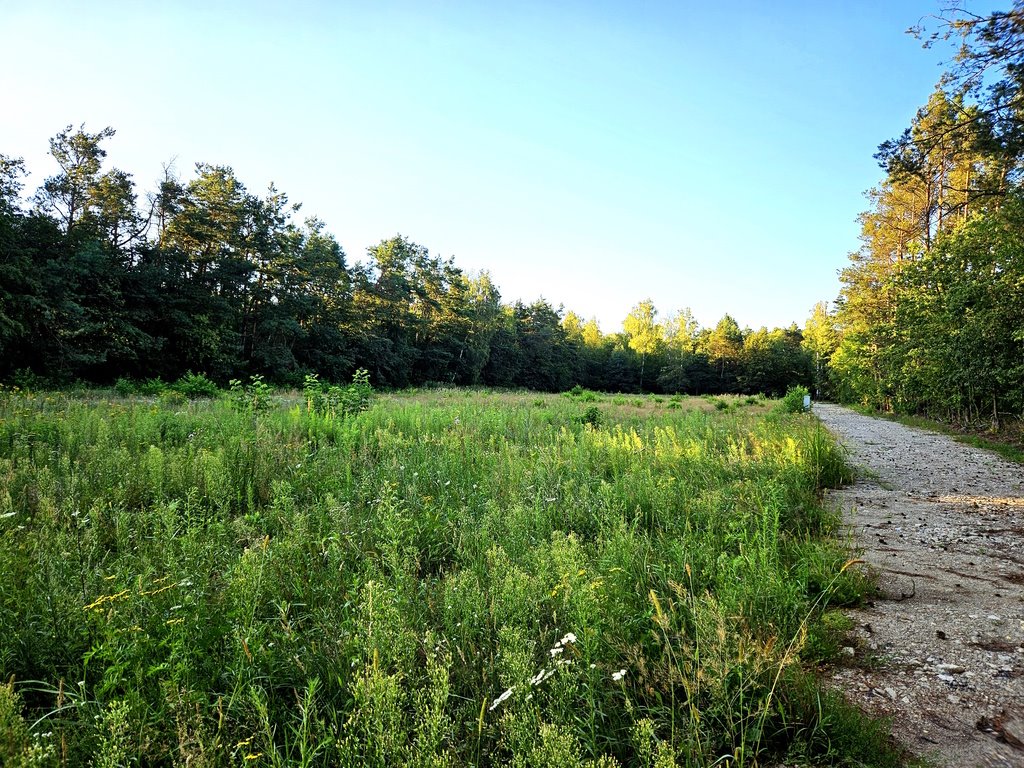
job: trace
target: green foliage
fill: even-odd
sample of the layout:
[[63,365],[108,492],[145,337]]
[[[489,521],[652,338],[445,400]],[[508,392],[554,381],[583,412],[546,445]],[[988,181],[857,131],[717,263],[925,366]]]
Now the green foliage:
[[255,417],[263,415],[276,406],[276,402],[272,389],[263,379],[262,375],[252,375],[248,384],[243,384],[240,380],[232,379],[229,383],[229,396],[232,407],[237,411]]
[[810,383],[812,369],[796,328],[744,332],[728,314],[714,329],[701,329],[688,308],[670,314],[664,323],[649,298],[635,305],[618,333],[603,333],[594,318],[586,320],[545,300],[505,303],[488,273],[472,276],[399,234],[370,247],[365,262],[349,265],[342,247],[317,218],[296,221],[297,206],[273,186],[262,197],[250,191],[230,166],[200,163],[191,178],[178,180],[169,171],[150,194],[139,194],[129,173],[104,166],[113,128],[93,132],[68,125],[49,144],[60,170],[36,191],[32,210],[22,209],[21,190],[27,170],[21,160],[0,156],[0,380],[35,390],[77,382],[116,382],[119,395],[158,397],[169,382],[189,399],[217,396],[212,382],[244,381],[253,373],[278,386],[299,387],[306,371],[330,381],[342,381],[352,369],[367,369],[378,387],[481,385],[560,393],[576,382],[590,392],[781,393],[789,383]]
[[127,397],[137,393],[137,385],[131,380],[120,376],[115,383],[114,388],[115,392],[122,397]]
[[23,703],[20,696],[14,691],[13,683],[0,684],[0,763],[8,768],[40,768],[59,765],[54,744],[44,745],[38,737],[33,737],[21,714]]
[[167,389],[168,385],[158,376],[153,378],[139,382],[135,386],[135,393],[144,396],[156,397],[160,395]]
[[1024,83],[1018,75],[1024,31],[1019,22],[1019,8],[985,17],[952,7],[937,17],[938,23],[964,41],[954,64],[900,137],[881,143],[877,156],[886,177],[868,193],[872,208],[861,215],[863,244],[841,275],[843,285],[833,317],[818,307],[805,332],[818,361],[831,350],[826,368],[816,371],[816,382],[846,401],[897,414],[915,414],[998,430],[1007,416],[1017,418],[1024,407],[1022,372],[1024,305],[1020,288],[1024,273],[1023,205],[1020,170],[1024,161],[1024,148],[1016,138],[1024,124],[1011,106],[1020,100]]
[[805,412],[805,399],[809,394],[808,388],[801,386],[795,386],[788,389],[779,404],[781,412],[795,414]]
[[596,406],[591,406],[586,408],[580,418],[581,422],[582,423],[596,428],[601,426],[603,419],[602,411]]
[[[743,754],[741,764],[764,764],[794,749],[815,757],[830,754],[820,729],[842,726],[834,709],[809,709],[808,684],[794,681],[801,660],[819,657],[830,629],[817,627],[829,606],[855,602],[865,589],[836,537],[836,521],[819,506],[820,486],[834,478],[838,453],[827,434],[808,420],[759,417],[752,409],[669,408],[607,408],[596,430],[580,419],[581,404],[567,397],[518,394],[437,389],[385,397],[373,407],[332,419],[300,407],[248,407],[264,394],[259,378],[222,400],[197,401],[173,411],[147,401],[3,392],[0,409],[0,676],[17,680],[25,700],[0,713],[9,733],[46,715],[38,749],[67,755],[67,764],[443,764],[714,764],[722,754]],[[857,754],[865,765],[884,763],[850,744],[835,759]],[[331,391],[314,379],[308,382],[311,397]],[[364,375],[348,386],[368,391]]]
[[308,413],[331,419],[354,415],[368,408],[373,396],[373,390],[369,380],[369,372],[365,369],[358,369],[354,374],[351,384],[343,387],[330,385],[320,382],[317,374],[306,374],[304,381],[304,394]]
[[220,391],[216,383],[212,381],[202,374],[196,374],[190,371],[180,378],[172,386],[174,390],[180,393],[189,399],[206,398],[214,398],[218,396]]
[[600,402],[600,396],[595,392],[584,388],[578,384],[571,389],[562,394],[569,398],[578,402]]

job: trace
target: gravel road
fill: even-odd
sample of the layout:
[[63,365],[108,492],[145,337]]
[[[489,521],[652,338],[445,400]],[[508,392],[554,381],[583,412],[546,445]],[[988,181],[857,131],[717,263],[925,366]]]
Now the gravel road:
[[828,494],[833,503],[841,506],[853,543],[878,575],[882,595],[851,615],[856,623],[853,644],[844,650],[850,662],[831,673],[833,683],[870,713],[891,717],[894,737],[911,752],[941,766],[1024,766],[1024,560],[1024,468],[941,435],[862,415],[833,404],[814,404],[814,413],[846,446],[859,477],[854,484]]

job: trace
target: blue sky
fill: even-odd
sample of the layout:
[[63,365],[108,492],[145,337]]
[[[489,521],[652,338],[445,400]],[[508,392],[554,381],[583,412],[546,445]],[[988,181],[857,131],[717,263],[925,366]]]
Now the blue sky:
[[663,316],[688,305],[704,326],[730,312],[743,327],[802,325],[815,301],[835,299],[847,254],[858,246],[856,216],[867,205],[862,193],[881,178],[872,156],[879,142],[899,134],[932,91],[945,51],[925,51],[903,30],[938,9],[938,0],[859,0],[855,2],[386,2],[64,2],[0,0],[6,55],[0,74],[0,153],[25,157],[35,184],[53,171],[46,140],[69,123],[118,130],[107,144],[109,164],[131,172],[142,189],[151,189],[169,160],[186,180],[197,161],[231,165],[251,190],[261,193],[271,181],[334,232],[352,261],[362,258],[367,247],[399,232],[469,271],[488,269],[507,300],[545,298],[617,332],[632,305],[649,296]]

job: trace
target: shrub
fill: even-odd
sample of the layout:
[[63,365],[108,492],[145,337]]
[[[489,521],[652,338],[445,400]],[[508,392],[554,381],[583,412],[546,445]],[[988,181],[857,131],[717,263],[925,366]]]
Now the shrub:
[[127,397],[137,393],[137,386],[132,380],[121,377],[115,382],[114,389],[117,394],[123,397]]
[[135,392],[140,395],[147,396],[158,396],[167,389],[167,384],[159,377],[155,377],[139,383],[135,384]]
[[601,425],[603,418],[601,411],[597,406],[589,406],[580,417],[581,423],[597,428]]
[[373,395],[373,389],[369,381],[368,370],[360,368],[355,372],[351,383],[346,386],[329,385],[320,381],[317,374],[307,374],[304,380],[304,391],[307,407],[307,412],[330,418],[341,417],[367,410]]
[[236,379],[231,379],[229,391],[232,405],[237,411],[255,416],[265,413],[271,409],[275,404],[270,386],[264,381],[261,375],[250,376],[250,384],[243,385],[241,381]]
[[596,392],[586,389],[578,384],[563,394],[568,398],[582,402],[595,402],[599,401],[599,397]]
[[217,396],[220,390],[215,383],[202,374],[196,374],[190,371],[176,381],[172,388],[174,389],[189,399],[206,398],[213,398]]
[[780,403],[780,409],[786,413],[800,413],[804,412],[804,398],[809,395],[809,391],[806,387],[800,386],[794,386],[789,388]]

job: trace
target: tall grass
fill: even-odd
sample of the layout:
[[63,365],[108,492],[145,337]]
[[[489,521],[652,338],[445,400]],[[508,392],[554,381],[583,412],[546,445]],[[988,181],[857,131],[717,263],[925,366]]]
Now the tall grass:
[[[865,727],[837,698],[819,695],[803,670],[822,643],[809,643],[826,608],[857,601],[866,585],[831,536],[837,521],[819,502],[822,486],[841,480],[846,468],[834,444],[804,416],[765,415],[764,408],[621,408],[558,397],[444,391],[384,398],[362,413],[327,419],[287,400],[263,414],[242,413],[225,400],[196,402],[82,399],[5,392],[0,399],[0,674],[14,686],[0,689],[0,746],[42,764],[237,765],[754,765],[773,755],[811,755],[820,762],[888,764],[883,739],[845,738]],[[586,406],[603,409],[599,427],[580,418]]]

